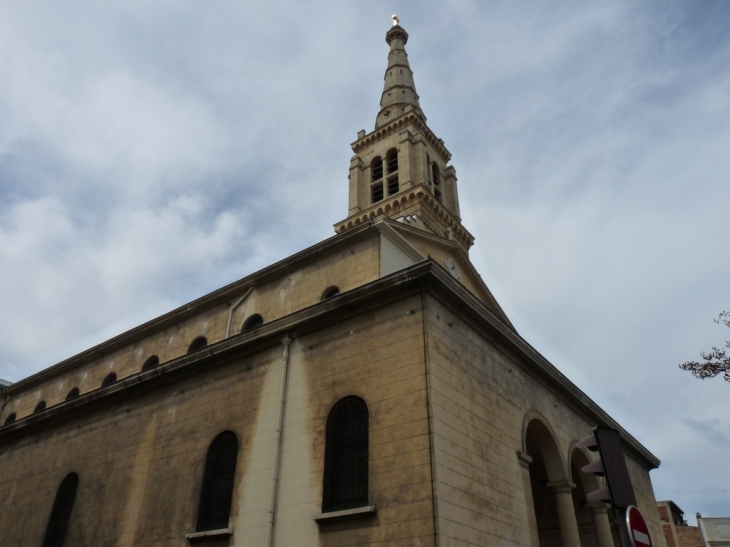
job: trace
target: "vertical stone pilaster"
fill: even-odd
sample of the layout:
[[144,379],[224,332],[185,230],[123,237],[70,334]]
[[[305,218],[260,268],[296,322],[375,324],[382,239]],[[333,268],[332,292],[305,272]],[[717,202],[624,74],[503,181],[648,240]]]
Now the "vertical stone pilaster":
[[351,159],[349,174],[349,191],[348,216],[355,214],[364,209],[370,202],[362,201],[368,197],[367,192],[369,189],[369,181],[364,181],[362,160],[358,155],[354,155]]
[[533,460],[529,455],[521,451],[516,451],[520,465],[525,497],[527,520],[531,547],[539,547],[539,535],[537,525],[534,502],[530,477],[529,467]]

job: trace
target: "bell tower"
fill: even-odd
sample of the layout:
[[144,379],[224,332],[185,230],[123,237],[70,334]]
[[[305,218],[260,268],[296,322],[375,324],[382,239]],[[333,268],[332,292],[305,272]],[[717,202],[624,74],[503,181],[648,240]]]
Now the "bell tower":
[[464,251],[468,251],[475,239],[461,224],[457,187],[456,171],[449,163],[451,155],[442,142],[428,127],[425,115],[422,111],[405,47],[409,35],[399,24],[398,17],[393,15],[393,25],[386,34],[385,39],[390,48],[381,99],[374,130],[368,133],[363,130],[358,133],[357,140],[351,145],[354,153],[349,169],[349,204],[348,217],[335,225],[335,232],[341,233],[377,216],[382,215],[456,243]]

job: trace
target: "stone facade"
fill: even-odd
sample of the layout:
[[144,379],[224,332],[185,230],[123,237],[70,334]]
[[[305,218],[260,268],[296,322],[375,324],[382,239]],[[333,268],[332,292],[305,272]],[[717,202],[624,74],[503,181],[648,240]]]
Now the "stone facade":
[[[397,25],[386,35],[391,51],[376,131],[359,134],[350,171],[349,217],[336,225],[334,237],[4,389],[0,425],[0,534],[8,545],[68,545],[162,546],[211,545],[342,546],[346,545],[454,547],[476,545],[603,547],[621,545],[617,517],[604,505],[586,506],[585,493],[601,485],[579,469],[595,457],[574,445],[596,425],[619,429],[637,498],[657,547],[665,545],[648,472],[660,462],[519,336],[467,258],[473,238],[460,222],[455,174],[448,152],[425,124],[405,52],[406,32]],[[351,398],[367,407],[367,425],[354,453],[366,455],[365,499],[323,512],[323,492],[334,487],[325,480],[327,458],[333,458],[333,408]],[[202,530],[198,516],[214,438],[230,431],[238,441],[226,527]],[[59,484],[70,475],[79,478],[65,514]],[[373,174],[374,159],[394,159],[395,169]],[[261,315],[262,324],[243,330],[254,315]],[[391,184],[382,194],[373,192],[373,183]],[[153,355],[160,364],[142,369]],[[112,371],[117,380],[102,385]],[[193,352],[191,342],[205,339]],[[42,400],[46,409],[34,411]]]

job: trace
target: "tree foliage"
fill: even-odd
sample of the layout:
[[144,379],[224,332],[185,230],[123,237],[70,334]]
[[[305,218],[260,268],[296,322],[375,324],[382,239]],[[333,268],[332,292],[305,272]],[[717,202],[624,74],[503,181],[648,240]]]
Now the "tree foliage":
[[[712,347],[711,351],[700,353],[704,362],[690,361],[679,365],[679,368],[690,372],[697,378],[702,379],[711,378],[723,373],[724,380],[730,382],[730,358],[727,354],[727,350],[716,347]],[[714,321],[719,324],[721,323],[730,328],[730,311],[723,311]],[[730,341],[725,341],[726,348],[730,349]]]

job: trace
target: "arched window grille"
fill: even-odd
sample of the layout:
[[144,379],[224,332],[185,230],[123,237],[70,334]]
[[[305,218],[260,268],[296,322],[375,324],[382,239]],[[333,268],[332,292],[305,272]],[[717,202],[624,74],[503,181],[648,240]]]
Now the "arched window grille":
[[387,175],[386,179],[387,183],[387,195],[391,196],[399,192],[398,162],[398,150],[394,148],[387,152],[386,157],[387,171]]
[[43,547],[61,547],[64,543],[78,486],[79,479],[77,473],[73,472],[65,477],[59,486],[47,527],[43,543]]
[[393,148],[393,149],[389,150],[386,156],[387,170],[388,174],[395,173],[398,169],[398,154],[397,149]]
[[196,532],[228,528],[229,523],[238,450],[238,443],[236,435],[230,431],[225,431],[217,436],[210,445],[207,453],[199,506]]
[[384,172],[383,160],[379,155],[371,161],[371,202],[375,203],[382,200],[384,196],[383,178]]
[[441,200],[442,193],[441,188],[441,177],[439,169],[436,163],[437,162],[433,162],[432,167],[432,178],[433,188],[434,194],[437,199]]
[[148,370],[155,367],[159,365],[160,361],[159,362],[159,357],[156,355],[152,355],[145,361],[143,365],[141,370],[144,371]]
[[207,339],[203,336],[199,336],[194,339],[190,344],[187,352],[188,354],[201,349],[207,346]]
[[321,300],[325,300],[333,297],[339,294],[340,292],[339,288],[335,286],[331,286],[326,289],[323,293],[321,297]]
[[77,387],[73,387],[68,393],[65,398],[66,401],[68,401],[75,398],[79,396],[80,392],[79,388]]
[[383,178],[383,161],[381,157],[377,156],[372,160],[371,165],[371,178],[372,182],[378,181]]
[[368,502],[368,483],[369,449],[368,443],[369,417],[367,406],[363,400],[357,397],[346,397],[335,404],[327,419],[326,432],[322,512],[328,512],[366,506]]
[[104,378],[102,382],[101,387],[105,387],[117,381],[117,377],[116,373],[112,372],[111,372]]
[[253,329],[262,325],[263,324],[263,320],[262,316],[258,314],[254,314],[246,319],[246,320],[242,326],[241,331],[244,332]]

